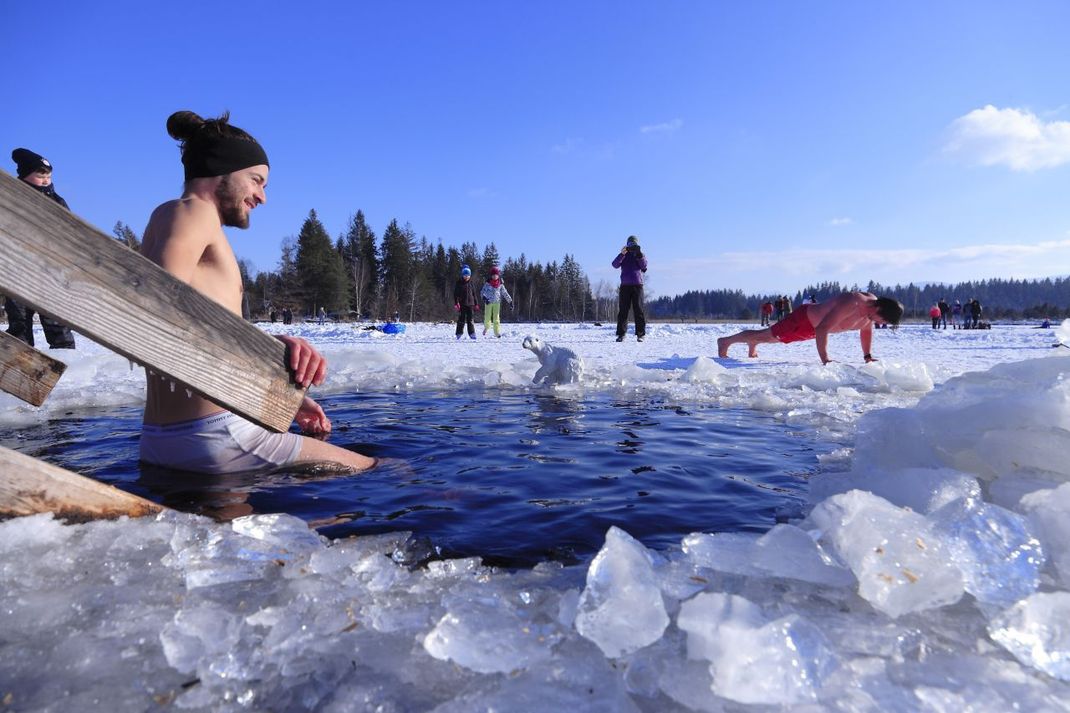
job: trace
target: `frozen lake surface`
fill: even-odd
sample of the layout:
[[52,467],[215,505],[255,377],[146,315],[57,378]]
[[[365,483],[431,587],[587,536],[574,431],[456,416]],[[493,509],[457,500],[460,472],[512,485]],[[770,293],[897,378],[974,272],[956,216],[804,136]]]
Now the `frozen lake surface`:
[[[41,515],[0,523],[0,700],[13,710],[145,710],[168,704],[184,710],[551,711],[731,711],[785,706],[795,710],[1070,710],[1070,368],[1068,331],[997,325],[992,331],[935,331],[918,325],[874,334],[875,364],[863,365],[856,335],[834,335],[829,344],[834,364],[820,366],[812,343],[764,347],[759,360],[715,360],[714,340],[740,325],[657,325],[643,344],[613,342],[613,328],[584,325],[508,325],[501,340],[454,341],[448,325],[410,325],[405,335],[389,336],[344,325],[304,325],[288,328],[318,344],[332,364],[323,393],[337,399],[440,392],[603,400],[739,409],[806,432],[825,447],[803,508],[766,532],[725,532],[712,523],[665,547],[647,548],[622,528],[608,528],[597,555],[574,565],[548,561],[529,568],[497,569],[474,557],[426,563],[420,539],[401,532],[329,541],[290,515],[255,515],[224,524],[190,515],[68,526]],[[0,395],[0,420],[8,431],[102,406],[118,409],[140,406],[144,376],[125,361],[83,341],[62,380],[42,410]],[[537,361],[519,343],[528,332],[576,351],[587,364],[581,383],[563,387],[531,387]],[[77,450],[77,433],[57,451]]]

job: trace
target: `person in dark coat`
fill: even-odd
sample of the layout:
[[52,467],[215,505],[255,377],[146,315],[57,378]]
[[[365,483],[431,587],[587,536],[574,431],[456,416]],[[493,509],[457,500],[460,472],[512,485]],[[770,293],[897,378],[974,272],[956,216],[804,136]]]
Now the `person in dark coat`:
[[972,300],[969,306],[970,315],[972,320],[972,329],[978,329],[982,314],[982,307],[980,303],[977,299],[972,299]]
[[[64,208],[69,210],[68,203],[56,192],[52,179],[53,168],[50,162],[42,156],[24,148],[17,148],[12,153],[12,159],[16,162],[18,178],[53,200]],[[34,308],[6,297],[4,305],[8,320],[7,332],[32,346],[34,345],[33,328]],[[52,349],[75,349],[74,336],[68,327],[42,314],[40,319],[47,342]]]
[[475,287],[471,280],[472,272],[468,265],[463,265],[460,278],[455,285],[454,291],[455,309],[458,313],[456,327],[456,339],[461,339],[466,326],[469,337],[473,340],[477,338],[473,321],[473,310],[479,311],[479,298]]
[[613,268],[621,270],[621,283],[619,291],[619,308],[617,320],[616,341],[621,343],[626,336],[629,308],[634,316],[637,341],[642,342],[645,337],[646,320],[643,308],[643,274],[647,271],[648,262],[640,247],[638,237],[633,235],[627,238],[626,244],[612,262]]

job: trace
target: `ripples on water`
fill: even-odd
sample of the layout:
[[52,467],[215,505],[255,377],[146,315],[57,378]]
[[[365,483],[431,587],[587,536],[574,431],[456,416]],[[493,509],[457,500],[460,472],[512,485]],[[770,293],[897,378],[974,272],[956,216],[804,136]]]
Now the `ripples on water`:
[[140,408],[77,414],[25,429],[0,433],[1,444],[176,507],[230,517],[253,512],[287,512],[320,524],[320,531],[331,537],[410,530],[446,556],[480,555],[490,564],[525,566],[544,559],[574,561],[598,550],[609,525],[618,525],[653,549],[677,544],[686,533],[769,529],[778,516],[799,512],[805,476],[816,470],[819,444],[768,416],[702,404],[686,405],[597,399],[582,401],[535,394],[364,394],[321,399],[334,424],[333,442],[397,461],[363,476],[316,477],[294,472],[209,479],[139,466],[137,461]]

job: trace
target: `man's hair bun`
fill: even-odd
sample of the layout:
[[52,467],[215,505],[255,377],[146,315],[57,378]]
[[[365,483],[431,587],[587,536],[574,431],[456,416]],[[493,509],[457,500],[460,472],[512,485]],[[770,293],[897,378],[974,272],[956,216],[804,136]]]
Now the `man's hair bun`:
[[167,120],[167,129],[169,134],[177,140],[186,142],[203,131],[212,136],[233,136],[251,139],[252,137],[240,129],[229,125],[229,111],[225,111],[219,117],[208,119],[203,118],[194,112],[186,110],[174,112]]
[[182,110],[173,113],[167,120],[166,127],[170,136],[179,141],[186,141],[193,137],[205,124],[205,120],[200,116],[194,112],[186,110]]

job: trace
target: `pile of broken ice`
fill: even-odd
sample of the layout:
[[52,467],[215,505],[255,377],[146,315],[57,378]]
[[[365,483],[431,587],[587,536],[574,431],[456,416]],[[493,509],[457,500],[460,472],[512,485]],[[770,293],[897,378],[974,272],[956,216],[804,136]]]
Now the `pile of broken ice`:
[[863,416],[850,472],[820,474],[812,484],[813,506],[806,518],[759,534],[691,534],[672,552],[652,552],[618,528],[609,529],[603,548],[585,568],[548,563],[517,573],[487,569],[476,559],[413,563],[412,539],[398,535],[327,542],[289,516],[260,515],[221,525],[191,516],[170,514],[148,522],[104,522],[68,527],[43,515],[0,523],[0,697],[16,710],[131,710],[169,704],[183,710],[572,711],[716,711],[787,705],[794,710],[943,711],[1070,710],[1070,359],[1052,358],[1007,364],[953,378],[909,409],[888,409]]

